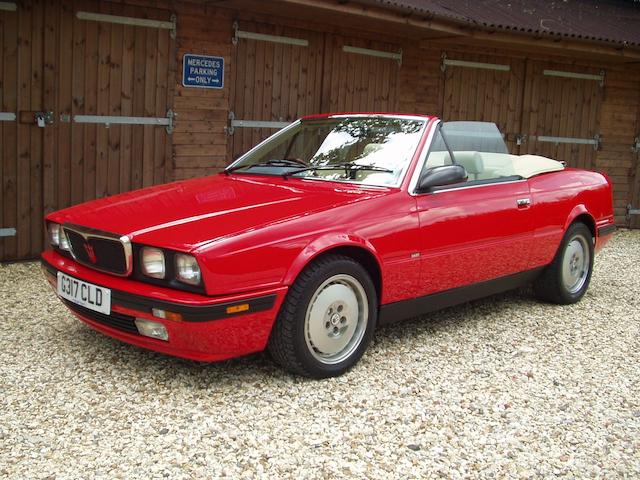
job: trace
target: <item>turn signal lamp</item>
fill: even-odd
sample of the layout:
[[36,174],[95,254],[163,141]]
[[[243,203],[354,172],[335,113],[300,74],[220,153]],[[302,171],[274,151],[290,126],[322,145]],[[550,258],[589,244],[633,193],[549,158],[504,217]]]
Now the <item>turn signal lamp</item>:
[[182,315],[179,313],[172,312],[160,309],[154,308],[152,310],[152,314],[156,317],[161,318],[167,320],[178,321],[182,321],[183,319]]
[[241,304],[230,306],[226,308],[226,313],[229,314],[233,314],[248,311],[250,307],[248,303],[245,303]]

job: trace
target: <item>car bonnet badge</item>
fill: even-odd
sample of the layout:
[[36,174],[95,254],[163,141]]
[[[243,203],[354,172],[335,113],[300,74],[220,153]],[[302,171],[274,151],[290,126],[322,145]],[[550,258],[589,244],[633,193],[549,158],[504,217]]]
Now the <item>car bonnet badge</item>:
[[94,264],[97,262],[97,258],[93,248],[89,243],[84,243],[84,248],[90,261]]

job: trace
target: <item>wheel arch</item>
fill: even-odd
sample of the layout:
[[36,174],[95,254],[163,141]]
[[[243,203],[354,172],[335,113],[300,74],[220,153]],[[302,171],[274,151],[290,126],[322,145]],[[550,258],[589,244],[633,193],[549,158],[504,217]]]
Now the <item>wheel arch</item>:
[[575,206],[568,217],[563,229],[564,233],[573,223],[579,222],[584,224],[588,227],[591,232],[594,239],[596,238],[596,223],[594,218],[587,209],[584,204],[580,204]]
[[321,257],[334,254],[349,257],[356,261],[365,268],[375,286],[379,303],[382,297],[382,290],[383,286],[381,261],[376,251],[370,243],[363,239],[357,238],[349,236],[340,235],[336,236],[324,237],[313,242],[306,247],[294,261],[288,271],[284,279],[285,285],[291,285],[306,266]]

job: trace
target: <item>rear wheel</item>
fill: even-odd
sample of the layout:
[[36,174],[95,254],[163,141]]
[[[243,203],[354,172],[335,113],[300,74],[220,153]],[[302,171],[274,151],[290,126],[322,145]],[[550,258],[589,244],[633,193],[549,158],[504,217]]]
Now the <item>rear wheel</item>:
[[594,250],[592,233],[584,223],[575,223],[570,226],[565,235],[553,261],[543,272],[533,285],[536,295],[539,299],[559,304],[571,304],[580,300],[586,292],[590,282],[593,266]]
[[329,255],[312,263],[302,272],[289,291],[280,312],[270,338],[268,348],[274,360],[291,372],[316,378],[322,378],[340,375],[353,366],[362,356],[372,337],[377,317],[377,298],[375,288],[366,270],[351,258],[339,255]]

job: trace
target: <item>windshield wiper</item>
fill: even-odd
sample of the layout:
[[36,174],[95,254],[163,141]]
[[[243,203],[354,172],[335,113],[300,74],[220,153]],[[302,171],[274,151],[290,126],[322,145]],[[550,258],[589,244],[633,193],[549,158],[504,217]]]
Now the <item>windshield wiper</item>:
[[291,171],[285,172],[282,174],[283,178],[307,171],[324,170],[334,170],[345,169],[345,173],[349,173],[351,171],[375,171],[389,173],[393,173],[393,170],[373,165],[365,165],[345,162],[343,163],[330,164],[326,165],[312,166]]
[[232,172],[243,168],[262,167],[298,167],[302,166],[304,167],[308,166],[301,160],[293,159],[273,159],[267,161],[249,165],[238,165],[234,167],[230,167],[226,168],[223,172],[228,175]]

